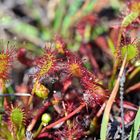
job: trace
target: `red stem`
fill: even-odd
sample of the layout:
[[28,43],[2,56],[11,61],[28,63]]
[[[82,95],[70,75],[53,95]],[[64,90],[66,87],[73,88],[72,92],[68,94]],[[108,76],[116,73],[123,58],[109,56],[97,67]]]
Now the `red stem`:
[[42,138],[47,137],[48,138],[52,138],[52,136],[47,132],[41,134],[36,138]]
[[84,103],[82,104],[76,109],[72,112],[66,116],[51,124],[43,128],[41,132],[45,132],[44,131],[52,128],[58,124],[60,124],[60,123],[65,121],[72,117],[73,116],[85,107],[87,105]]

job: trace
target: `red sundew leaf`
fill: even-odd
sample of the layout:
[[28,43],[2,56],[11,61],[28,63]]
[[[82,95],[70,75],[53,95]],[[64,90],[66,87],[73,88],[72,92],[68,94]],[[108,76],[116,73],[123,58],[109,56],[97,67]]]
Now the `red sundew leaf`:
[[128,124],[134,120],[136,113],[136,112],[130,110],[130,111],[125,112],[124,117],[124,123],[127,124]]
[[69,87],[72,83],[72,81],[68,79],[69,80],[64,81],[63,86],[63,90],[61,91],[65,92]]
[[55,42],[55,46],[58,53],[64,54],[65,52],[66,44],[60,36],[56,35],[54,40]]
[[[137,106],[129,102],[125,101],[123,103],[123,107],[126,109],[137,111]],[[118,99],[116,99],[116,103],[117,103],[119,107],[120,104],[120,100]]]
[[131,11],[136,12],[140,12],[140,1],[138,0],[133,0],[135,1],[131,1],[128,3],[128,7]]
[[68,51],[66,52],[67,62],[67,63],[65,67],[65,70],[67,74],[68,72],[68,77],[82,77],[83,76],[84,68],[82,65],[82,61],[77,57],[73,54]]
[[83,99],[86,104],[91,107],[94,108],[94,112],[96,109],[96,107],[101,106],[106,100],[107,99],[105,95],[101,94],[97,94],[95,90],[95,92],[93,91],[86,90],[83,95]]
[[9,77],[9,71],[11,67],[11,64],[13,60],[15,52],[14,53],[14,49],[10,49],[8,48],[4,51],[3,49],[0,53],[0,79],[7,80]]
[[67,139],[68,137],[69,140],[73,138],[74,139],[80,139],[84,134],[83,127],[82,129],[81,125],[78,124],[76,120],[73,120],[71,123],[71,127],[67,126],[69,125],[64,126],[64,129],[62,130],[60,130],[55,133],[57,136],[58,137],[64,137],[64,139]]
[[20,48],[17,53],[17,57],[20,62],[25,65],[29,67],[33,66],[34,62],[33,60],[26,57],[26,54],[27,52],[25,48]]
[[35,76],[38,80],[39,79],[47,75],[48,74],[52,73],[58,69],[56,67],[57,63],[56,52],[49,47],[50,48],[45,47],[44,51],[44,55],[41,57],[40,57],[38,61],[35,62],[37,62],[37,66],[38,70]]
[[83,93],[83,98],[86,103],[92,107],[94,107],[98,105],[102,106],[101,105],[108,99],[108,95],[109,96],[107,91],[103,85],[99,84],[99,80],[97,79],[96,79],[95,75],[94,75],[91,73],[87,71],[85,71],[84,75],[80,80],[81,85],[84,87],[85,91],[84,95]]

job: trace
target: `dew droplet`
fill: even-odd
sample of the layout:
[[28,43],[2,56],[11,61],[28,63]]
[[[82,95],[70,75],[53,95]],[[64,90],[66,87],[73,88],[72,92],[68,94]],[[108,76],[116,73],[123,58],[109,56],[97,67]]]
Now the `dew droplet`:
[[53,93],[56,94],[56,91],[54,89]]
[[91,82],[92,78],[92,77],[90,77],[89,79]]

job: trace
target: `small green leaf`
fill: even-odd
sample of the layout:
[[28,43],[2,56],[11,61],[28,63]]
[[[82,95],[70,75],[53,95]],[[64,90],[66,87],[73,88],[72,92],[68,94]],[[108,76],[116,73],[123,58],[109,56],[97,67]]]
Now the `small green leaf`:
[[17,108],[14,108],[12,109],[10,117],[11,121],[14,125],[19,127],[19,126],[23,125],[24,121],[24,113],[21,108],[15,107]]
[[139,14],[139,12],[132,12],[126,16],[123,20],[122,23],[122,27],[124,27],[124,28],[131,24],[132,22],[138,18]]
[[41,119],[44,126],[47,125],[51,120],[51,116],[47,113],[45,113],[43,114]]
[[121,52],[122,57],[124,58],[124,57],[127,52],[127,61],[129,61],[133,59],[137,56],[138,50],[136,45],[134,44],[128,44],[130,45],[126,45],[122,47]]

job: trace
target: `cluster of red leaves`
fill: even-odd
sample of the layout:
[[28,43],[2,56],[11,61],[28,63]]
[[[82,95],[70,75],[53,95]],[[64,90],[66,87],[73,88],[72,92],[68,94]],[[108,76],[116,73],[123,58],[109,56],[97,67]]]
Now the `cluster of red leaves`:
[[[25,48],[20,48],[17,53],[17,57],[20,62],[25,65],[29,68],[35,67],[36,71],[33,75],[33,79],[28,81],[29,87],[33,87],[29,92],[31,92],[31,98],[28,103],[23,101],[26,108],[25,109],[31,111],[25,116],[29,116],[30,123],[26,125],[28,131],[36,131],[36,124],[39,123],[41,116],[44,112],[49,112],[51,116],[52,122],[42,129],[35,137],[41,138],[44,137],[52,138],[57,140],[62,139],[79,139],[89,134],[94,130],[99,129],[100,125],[101,124],[97,124],[97,120],[99,121],[107,100],[109,96],[107,89],[103,86],[101,82],[98,78],[103,76],[100,71],[100,67],[93,55],[93,50],[92,46],[90,42],[83,41],[79,50],[80,54],[76,54],[73,53],[68,50],[64,41],[57,35],[52,44],[47,43],[43,49],[43,55],[34,59],[26,57],[27,51]],[[0,54],[0,79],[7,80],[9,73],[9,69],[11,66],[11,62],[13,58],[13,50],[8,49],[5,51],[3,50]],[[97,15],[93,14],[89,14],[81,19],[76,25],[76,30],[81,36],[84,41],[87,24],[93,28],[97,23],[98,19]],[[96,45],[100,48],[102,52],[106,54],[109,58],[113,58],[108,47],[105,37],[99,36],[95,41]],[[97,73],[95,74],[90,72],[84,65],[79,55],[86,56],[89,60],[93,68]],[[128,110],[131,108],[128,108],[124,115],[125,124],[129,124],[133,120],[135,116],[135,112]],[[130,2],[128,7],[130,11],[139,10],[139,3],[135,2]],[[130,44],[132,40],[124,34],[121,38],[122,45]],[[124,107],[127,106],[132,107],[131,109],[136,111],[137,107],[124,102]],[[113,32],[114,39],[113,41],[115,46],[117,46],[116,31],[115,29],[115,33]],[[48,102],[42,103],[42,99],[47,99]],[[140,22],[138,18],[135,22],[137,24]],[[38,104],[44,107],[38,107]],[[32,94],[33,92],[37,92],[36,94]],[[19,91],[21,91],[22,86],[21,86]],[[27,87],[27,92],[28,90],[28,84]],[[11,112],[13,108],[12,108],[9,113]]]
[[[35,81],[40,83],[41,84],[45,81],[47,82],[43,84],[49,85],[45,87],[48,88],[50,92],[49,95],[47,94],[51,100],[50,99],[52,106],[53,104],[54,109],[58,114],[54,113],[53,116],[57,116],[52,120],[55,121],[61,118],[60,116],[64,116],[67,117],[67,115],[71,114],[80,104],[84,104],[82,108],[86,105],[88,109],[89,108],[94,108],[94,114],[92,111],[91,116],[88,121],[90,122],[90,119],[93,119],[94,116],[105,101],[108,97],[107,93],[104,87],[100,84],[99,85],[99,81],[96,76],[87,69],[84,66],[81,60],[80,61],[80,57],[66,49],[64,41],[60,38],[56,37],[55,41],[51,44],[46,44],[45,48],[43,50],[43,55],[36,59],[34,63],[37,71],[36,72],[33,77]],[[57,127],[61,129],[58,129],[60,130],[55,132],[55,137],[61,135],[61,137],[68,138],[66,137],[71,137],[71,139],[78,139],[83,136],[85,132],[85,128],[82,124],[78,123],[77,122],[75,118],[71,119],[73,120],[70,119],[68,123],[64,123],[63,121],[53,128]],[[21,55],[18,55],[19,60],[25,65],[31,63],[32,66],[32,60],[27,59],[28,63],[25,63],[26,59],[24,57],[24,63],[23,63]],[[53,85],[51,81],[51,77],[58,77],[57,81],[53,83]],[[41,95],[35,94],[39,97],[41,97],[42,93],[39,94]],[[18,53],[23,52],[20,48]],[[41,91],[38,86],[37,88],[39,92],[40,91]],[[53,86],[52,88],[50,87],[51,83]],[[82,117],[81,114],[80,112],[80,117]],[[76,113],[75,111],[73,115]],[[41,132],[44,132],[45,128],[44,130]],[[32,128],[28,129],[31,130]],[[62,127],[61,125],[62,122]]]
[[[93,119],[99,119],[104,109],[104,105],[107,100],[109,96],[108,90],[101,84],[101,82],[94,73],[91,73],[84,65],[82,61],[78,55],[73,53],[66,49],[66,45],[62,39],[57,36],[53,43],[46,44],[43,50],[43,55],[35,59],[35,61],[27,59],[18,55],[19,61],[27,66],[29,66],[29,62],[33,67],[35,65],[37,71],[35,72],[33,77],[35,82],[33,83],[34,89],[36,85],[35,83],[39,83],[40,86],[36,86],[36,91],[38,91],[37,95],[33,95],[36,99],[36,96],[41,97],[41,96],[45,97],[49,99],[49,106],[53,106],[54,112],[55,113],[51,113],[53,123],[43,128],[40,134],[38,134],[38,138],[43,137],[49,137],[54,139],[58,139],[58,137],[64,138],[75,139],[79,139],[84,136],[86,136],[86,131],[87,127],[93,127],[92,129],[99,129],[99,124],[93,123]],[[43,110],[38,111],[40,115],[37,115],[29,125],[27,130],[31,131],[34,127],[35,124],[43,112],[46,111],[44,107]],[[125,116],[125,122],[129,123],[135,115],[135,113],[133,113],[133,117],[130,116],[132,113],[127,112]],[[90,117],[85,121],[92,122],[84,126],[83,123],[84,117],[83,112]],[[40,89],[42,86],[48,88],[49,92],[43,94]],[[78,124],[77,118],[83,118]],[[84,109],[85,105],[88,110],[92,110],[91,112]],[[45,131],[49,129],[53,130],[47,133]],[[34,98],[29,104],[35,102]],[[18,54],[24,51],[18,50]],[[52,83],[52,76],[55,79]],[[22,60],[24,58],[24,63]],[[26,64],[26,59],[28,62]]]
[[[53,106],[53,112],[50,112],[52,119],[53,123],[43,128],[39,134],[35,136],[39,138],[44,137],[49,137],[55,139],[59,139],[58,137],[64,138],[75,139],[79,139],[91,133],[86,130],[90,130],[91,126],[93,131],[100,128],[100,125],[94,122],[93,120],[99,119],[104,109],[104,105],[107,100],[109,96],[107,89],[101,84],[101,80],[99,80],[95,74],[90,72],[84,65],[82,61],[78,55],[73,53],[66,49],[64,41],[61,38],[57,37],[52,44],[46,44],[43,50],[43,54],[33,60],[26,57],[27,50],[23,48],[18,50],[17,55],[18,60],[29,68],[35,66],[37,72],[33,74],[32,81],[29,81],[29,84],[33,86],[32,91],[38,92],[36,94],[32,94],[31,98],[32,98],[28,104],[23,101],[25,109],[28,113],[27,115],[30,121],[26,125],[28,131],[32,131],[34,127],[40,118],[42,114],[46,111],[49,106]],[[0,55],[1,67],[1,79],[7,78],[8,72],[12,59],[13,51],[8,50],[2,51]],[[125,120],[126,124],[132,121],[135,115],[134,111],[128,111],[125,115]],[[39,110],[35,107],[37,101],[42,102],[41,98],[46,99],[48,98],[48,102],[43,104],[45,105]],[[36,112],[39,114],[32,118],[29,112]],[[49,132],[44,132],[49,129],[53,129]],[[34,106],[30,107],[31,103]],[[7,74],[4,76],[2,75]]]

